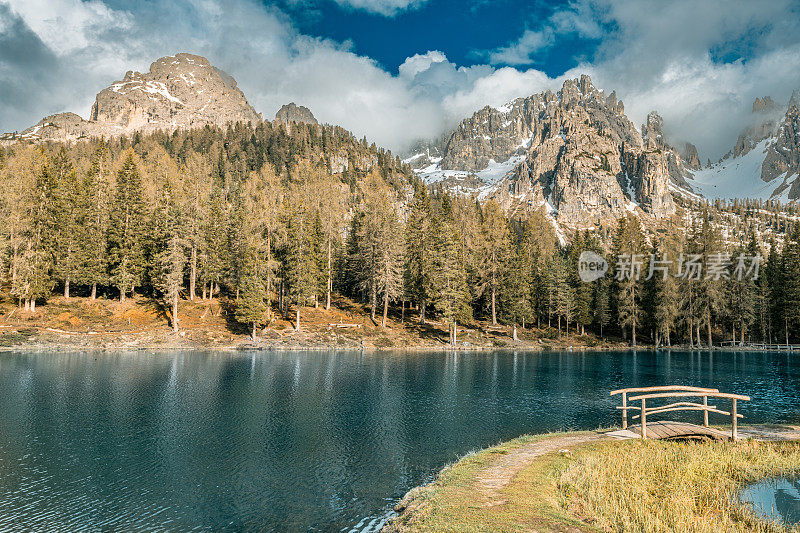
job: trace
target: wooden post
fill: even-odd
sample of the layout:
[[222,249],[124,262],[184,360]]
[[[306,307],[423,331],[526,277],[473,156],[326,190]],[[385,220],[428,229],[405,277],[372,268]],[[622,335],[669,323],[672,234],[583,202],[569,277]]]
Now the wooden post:
[[627,421],[627,393],[623,391],[622,396],[622,429],[627,429],[628,424]]
[[642,397],[641,416],[641,427],[642,439],[647,439],[646,422],[646,400]]
[[708,427],[709,425],[709,413],[707,409],[708,407],[708,398],[707,396],[703,396],[704,414],[704,427]]
[[732,408],[731,412],[732,418],[732,441],[736,441],[738,437],[737,424],[737,400],[735,397],[732,401]]

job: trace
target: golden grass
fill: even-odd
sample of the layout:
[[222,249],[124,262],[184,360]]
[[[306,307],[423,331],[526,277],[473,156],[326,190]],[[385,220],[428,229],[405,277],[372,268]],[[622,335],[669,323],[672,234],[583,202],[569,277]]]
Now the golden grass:
[[467,456],[444,470],[432,484],[414,491],[406,500],[407,509],[387,530],[394,532],[407,532],[634,531],[638,532],[695,531],[755,531],[770,532],[787,531],[779,525],[759,522],[748,509],[737,504],[735,495],[743,485],[762,478],[800,472],[800,444],[745,441],[736,443],[641,441],[604,441],[576,446],[568,453],[552,452],[535,458],[495,494],[488,495],[477,481],[498,458],[542,440],[564,436],[556,434],[523,437]]
[[742,486],[762,478],[797,473],[800,469],[800,445],[792,443],[745,441],[736,443],[641,441],[630,441],[623,443],[606,443],[577,450],[574,459],[561,473],[559,487],[565,505],[575,512],[592,518],[597,526],[605,530],[655,532],[680,531],[706,532],[729,531],[786,531],[782,526],[757,520],[750,510],[737,503],[736,494]]

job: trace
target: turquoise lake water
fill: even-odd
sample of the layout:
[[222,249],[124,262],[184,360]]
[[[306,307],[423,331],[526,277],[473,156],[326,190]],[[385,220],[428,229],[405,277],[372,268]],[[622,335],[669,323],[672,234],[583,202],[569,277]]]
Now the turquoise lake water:
[[753,401],[740,404],[744,424],[764,422],[800,423],[800,357],[783,353],[581,352],[443,354],[279,352],[223,354],[202,352],[156,353],[135,352],[114,354],[0,354],[0,531],[368,531],[377,529],[390,513],[392,505],[411,487],[430,480],[437,470],[466,453],[525,433],[594,428],[620,423],[609,391],[619,387],[676,384],[716,387],[723,391],[752,395]]

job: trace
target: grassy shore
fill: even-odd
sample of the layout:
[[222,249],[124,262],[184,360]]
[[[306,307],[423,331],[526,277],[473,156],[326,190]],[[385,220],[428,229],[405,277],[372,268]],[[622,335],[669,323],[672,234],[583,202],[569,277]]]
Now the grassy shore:
[[763,478],[800,472],[800,443],[744,441],[734,443],[718,442],[615,441],[589,433],[574,433],[522,437],[470,455],[442,471],[433,483],[410,492],[398,507],[400,514],[385,530],[392,532],[410,532],[627,531],[663,532],[670,531],[716,532],[721,531],[787,531],[780,525],[758,521],[749,509],[738,504],[735,495],[742,486]]

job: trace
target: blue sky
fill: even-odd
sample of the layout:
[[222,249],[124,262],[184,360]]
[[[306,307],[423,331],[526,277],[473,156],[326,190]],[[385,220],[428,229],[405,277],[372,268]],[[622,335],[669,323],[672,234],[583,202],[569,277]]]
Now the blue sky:
[[[486,58],[482,52],[503,46],[519,37],[527,28],[536,29],[554,13],[566,6],[568,2],[517,2],[509,0],[483,1],[431,0],[416,8],[403,10],[392,16],[361,10],[331,2],[320,2],[313,6],[288,1],[278,4],[292,19],[300,30],[310,35],[332,39],[340,42],[351,41],[355,52],[372,58],[389,71],[396,71],[406,58],[422,51],[442,50],[452,62],[464,66],[486,63]],[[576,66],[580,60],[590,59],[599,40],[576,39],[571,36],[562,36],[556,46],[532,55],[527,65],[535,67],[554,77]]]
[[702,158],[717,159],[730,149],[742,128],[750,124],[753,99],[768,95],[783,104],[800,84],[800,0],[703,0],[568,0],[560,2],[417,0],[247,0],[0,0],[0,131],[22,130],[49,114],[71,110],[86,118],[96,94],[130,70],[146,71],[155,59],[180,52],[199,53],[234,77],[252,105],[269,120],[282,104],[292,101],[310,108],[321,121],[340,125],[393,150],[402,151],[417,139],[436,137],[484,105],[499,106],[511,100],[546,90],[558,90],[566,79],[589,73],[596,87],[615,92],[624,101],[626,114],[638,126],[653,109],[663,115],[666,132],[672,142],[689,141],[698,146]]

